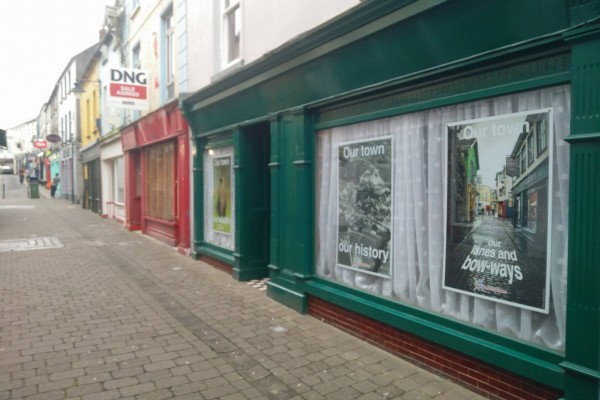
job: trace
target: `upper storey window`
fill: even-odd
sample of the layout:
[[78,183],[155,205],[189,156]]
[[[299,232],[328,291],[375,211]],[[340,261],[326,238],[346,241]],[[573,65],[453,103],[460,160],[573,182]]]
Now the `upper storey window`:
[[241,25],[241,8],[240,4],[241,0],[223,0],[223,44],[225,63],[226,67],[240,58],[240,47]]
[[166,96],[168,100],[175,96],[175,82],[176,66],[175,57],[176,53],[175,48],[175,26],[172,6],[162,15],[164,34],[164,60],[166,84]]

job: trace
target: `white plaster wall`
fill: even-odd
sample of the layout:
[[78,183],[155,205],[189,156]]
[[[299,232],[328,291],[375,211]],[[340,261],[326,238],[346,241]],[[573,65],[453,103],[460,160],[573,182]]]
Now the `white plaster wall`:
[[[23,154],[36,151],[32,143],[32,137],[37,135],[37,120],[32,120],[8,129],[7,130],[8,151],[16,155],[19,154]],[[17,147],[18,142],[21,146],[21,148]]]
[[38,129],[40,138],[45,140],[47,135],[47,134],[51,133],[51,119],[50,106],[47,102],[40,110],[38,119],[39,123]]
[[[284,1],[240,0],[242,9],[241,58],[244,65],[252,62],[306,31],[310,30],[359,4],[360,0],[288,0]],[[189,92],[194,92],[209,84],[223,73],[225,68],[222,58],[222,25],[221,4],[223,0],[206,0],[202,1],[188,0],[185,9],[187,14],[186,23],[187,53],[185,59],[188,66],[186,72],[187,84],[185,89]]]
[[218,54],[219,48],[215,47],[213,15],[214,7],[214,0],[196,1],[188,0],[186,13],[187,61],[188,68],[187,76],[188,80],[187,91],[194,92],[210,83],[212,75],[217,72],[216,65],[213,54]]
[[[57,94],[58,98],[58,125],[59,135],[63,136],[63,129],[64,131],[64,142],[69,141],[70,136],[70,132],[72,132],[73,139],[76,140],[79,129],[77,118],[76,105],[76,96],[70,92],[76,79],[76,64],[73,60],[69,65],[60,78],[58,84],[63,84],[66,88],[66,93],[64,96],[60,89]],[[71,125],[69,130],[69,111],[71,116]],[[61,120],[65,121],[64,127],[61,123]],[[70,79],[65,79],[66,76],[67,78],[70,72]]]
[[242,0],[242,35],[241,39],[242,55],[245,64],[254,61],[269,51],[274,49],[300,34],[312,29],[338,15],[359,4],[360,0],[298,0],[276,1],[254,0]]

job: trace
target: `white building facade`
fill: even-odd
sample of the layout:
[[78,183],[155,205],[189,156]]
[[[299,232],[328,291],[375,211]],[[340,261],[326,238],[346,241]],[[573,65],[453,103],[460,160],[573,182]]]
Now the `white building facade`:
[[38,127],[37,119],[32,119],[28,121],[7,129],[7,150],[4,150],[5,154],[2,158],[13,158],[13,166],[15,173],[22,167],[26,168],[30,175],[38,176],[39,166],[37,160],[37,152],[34,146],[34,141],[37,137]]

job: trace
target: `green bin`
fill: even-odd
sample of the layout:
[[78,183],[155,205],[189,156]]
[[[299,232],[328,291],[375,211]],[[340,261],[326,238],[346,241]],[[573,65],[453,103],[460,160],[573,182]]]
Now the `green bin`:
[[29,182],[29,197],[32,198],[39,198],[39,184],[36,180],[36,182]]

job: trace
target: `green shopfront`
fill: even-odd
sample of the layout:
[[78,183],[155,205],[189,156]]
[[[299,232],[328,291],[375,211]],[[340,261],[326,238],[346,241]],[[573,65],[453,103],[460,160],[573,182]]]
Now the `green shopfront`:
[[319,28],[180,101],[194,135],[194,254],[232,272],[239,281],[269,277],[268,295],[298,311],[311,314],[385,349],[423,364],[493,398],[539,398],[600,399],[600,292],[594,287],[600,280],[600,215],[593,211],[600,199],[600,1],[510,1],[482,3],[474,0],[367,1]]

